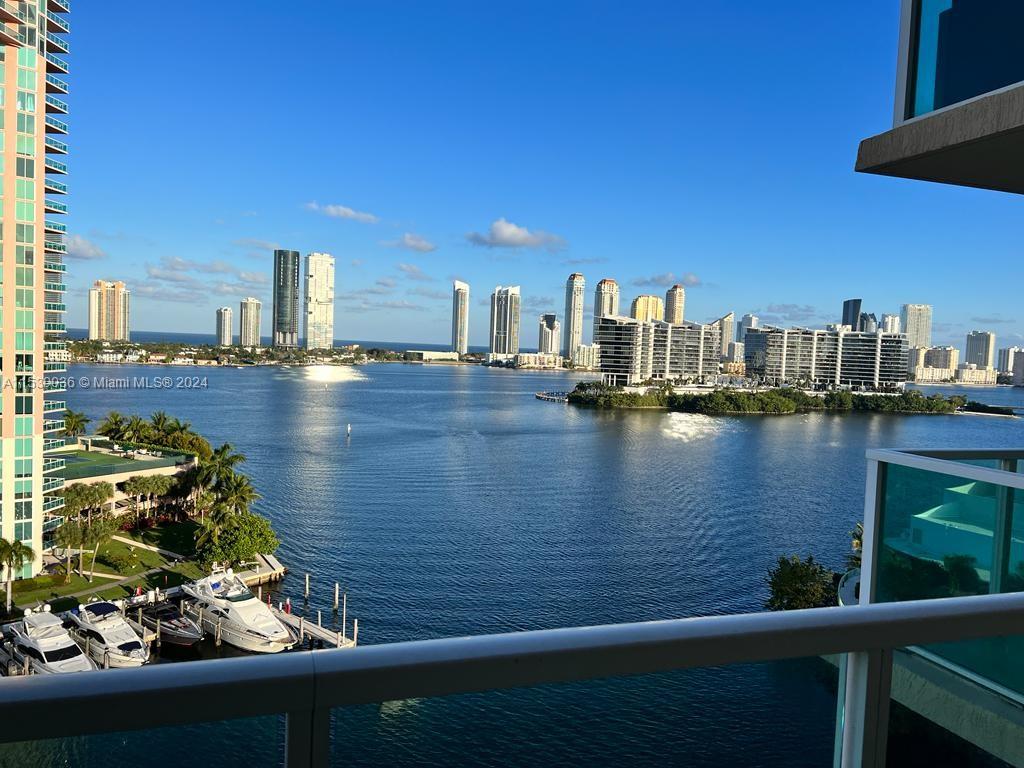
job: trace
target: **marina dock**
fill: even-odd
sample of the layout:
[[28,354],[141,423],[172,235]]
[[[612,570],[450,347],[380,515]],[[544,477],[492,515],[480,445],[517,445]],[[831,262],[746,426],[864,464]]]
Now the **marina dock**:
[[272,555],[257,554],[255,563],[245,570],[238,571],[237,575],[247,586],[252,587],[280,581],[287,573],[287,569]]

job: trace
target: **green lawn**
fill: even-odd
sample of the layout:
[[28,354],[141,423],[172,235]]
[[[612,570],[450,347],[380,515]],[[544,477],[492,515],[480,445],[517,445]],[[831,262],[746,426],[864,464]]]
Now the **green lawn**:
[[189,557],[195,555],[195,534],[199,527],[197,523],[189,521],[158,526],[141,532],[135,531],[120,534],[154,546],[156,546]]
[[[123,575],[130,575],[164,565],[166,561],[159,553],[139,547],[134,547],[122,542],[112,540],[100,546],[97,557],[97,569],[107,573],[119,573]],[[87,567],[91,564],[91,557],[87,557],[86,562]]]

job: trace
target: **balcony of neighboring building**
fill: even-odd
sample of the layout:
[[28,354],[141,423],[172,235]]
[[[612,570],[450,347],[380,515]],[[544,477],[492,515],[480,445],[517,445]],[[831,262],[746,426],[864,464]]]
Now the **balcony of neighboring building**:
[[46,281],[44,284],[45,291],[54,293],[55,294],[66,292],[67,288],[66,284],[62,282],[56,282]]
[[18,11],[17,3],[6,0],[0,0],[0,22],[7,24],[19,24],[21,21]]
[[62,263],[59,259],[53,258],[53,259],[44,259],[44,270],[49,272],[64,273],[66,272],[66,265]]
[[54,75],[46,74],[45,79],[47,93],[54,93],[69,94],[69,87],[66,81]]
[[67,245],[60,240],[48,239],[44,239],[44,252],[47,254],[59,254],[63,255],[67,253]]
[[66,175],[68,171],[67,165],[50,157],[46,157],[44,163],[45,169],[47,172],[51,172],[59,174]]
[[68,106],[66,102],[50,94],[45,94],[45,107],[47,113],[68,114]]
[[54,133],[67,135],[69,131],[69,127],[68,124],[56,118],[46,114],[45,119],[45,125],[46,133]]
[[45,13],[46,29],[49,32],[66,34],[70,33],[70,27],[68,22],[64,19],[51,13]]
[[65,426],[65,423],[63,419],[46,419],[43,424],[43,430],[44,434],[58,432],[63,430]]
[[1019,163],[1006,161],[1024,151],[1024,57],[1020,56],[1019,32],[1024,28],[1024,4],[1014,0],[966,0],[934,3],[927,0],[904,0],[893,129],[861,142],[856,165],[858,171],[891,176],[1020,193],[1024,192],[1024,176]]
[[67,41],[47,31],[43,36],[45,41],[46,51],[50,53],[58,53],[69,54],[69,47]]
[[43,480],[42,490],[44,494],[49,493],[57,492],[63,489],[65,485],[64,478],[61,476],[46,476]]
[[46,213],[63,214],[68,214],[68,207],[66,203],[48,199],[44,199],[44,209]]
[[47,5],[47,9],[49,13],[70,13],[70,7],[69,0],[48,0]]
[[68,151],[68,145],[61,141],[48,136],[46,136],[44,140],[45,150],[47,153],[67,155]]
[[43,465],[43,474],[49,474],[55,472],[60,472],[65,469],[66,463],[64,459],[58,458],[51,458],[44,458]]
[[50,374],[57,373],[62,373],[67,371],[67,363],[62,361],[48,361],[43,364],[44,373]]
[[67,185],[50,177],[46,177],[44,180],[44,187],[45,191],[56,194],[67,194],[68,190]]
[[44,454],[48,452],[59,450],[65,446],[65,440],[62,438],[44,438],[43,445],[43,450]]
[[64,498],[60,496],[51,496],[53,497],[48,497],[43,500],[43,511],[46,513],[52,513],[64,507],[65,505]]
[[69,74],[69,67],[67,62],[51,53],[45,53],[44,57],[46,64],[46,73],[54,73]]
[[66,401],[60,400],[44,399],[44,413],[52,413],[66,410],[67,406]]
[[18,47],[23,46],[18,36],[17,27],[8,25],[7,23],[0,23],[0,45]]
[[62,223],[46,219],[44,222],[44,232],[48,234],[55,234],[62,235],[66,234],[67,229],[67,225]]

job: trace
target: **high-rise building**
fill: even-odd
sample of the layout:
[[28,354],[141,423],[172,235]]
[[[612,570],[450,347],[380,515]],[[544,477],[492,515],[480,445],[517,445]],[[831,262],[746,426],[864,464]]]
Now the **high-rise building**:
[[959,366],[959,351],[956,347],[948,346],[938,347],[925,348],[923,358],[921,362],[923,367],[930,368],[943,369],[953,371]]
[[561,333],[561,326],[554,312],[540,315],[539,322],[538,353],[558,354],[560,345]]
[[730,312],[712,323],[712,325],[718,329],[721,341],[720,357],[724,359],[728,356],[728,348],[729,342],[733,339],[735,323],[735,316],[734,312]]
[[900,320],[901,332],[907,335],[908,348],[923,347],[931,347],[932,306],[925,304],[904,304],[901,308]]
[[572,359],[576,349],[583,341],[584,294],[585,286],[585,280],[583,275],[579,273],[573,273],[567,278],[565,293],[565,312],[564,316],[565,332],[562,354],[567,359]]
[[967,365],[974,365],[982,369],[990,369],[994,367],[995,361],[995,351],[996,337],[993,332],[974,330],[967,334],[964,361]]
[[875,313],[864,313],[862,312],[860,316],[859,325],[859,330],[866,333],[875,333],[878,329],[878,322]]
[[736,341],[742,343],[748,329],[759,327],[759,320],[758,316],[749,313],[744,315],[743,315],[737,327],[736,334]]
[[89,292],[88,308],[89,312],[89,338],[110,341],[128,341],[130,337],[130,292],[122,281],[109,281],[97,280]]
[[313,252],[305,256],[305,288],[304,292],[305,346],[306,350],[325,349],[332,349],[334,340],[334,307],[335,259],[330,254]]
[[882,314],[881,329],[884,333],[891,334],[895,333],[896,334],[901,333],[902,326],[900,316],[895,314]]
[[595,320],[601,317],[612,316],[617,316],[619,313],[620,292],[617,283],[614,279],[605,278],[598,282],[595,292],[594,315]]
[[272,342],[274,347],[297,347],[299,334],[299,295],[300,255],[297,250],[274,250],[273,318],[272,333]]
[[217,344],[221,346],[231,346],[233,343],[233,313],[231,307],[221,307],[216,310],[216,330]]
[[662,321],[644,321],[618,316],[611,316],[595,319],[595,343],[599,348],[599,368],[604,382],[614,386],[636,385],[651,380],[703,379],[718,374],[721,344],[718,327],[691,323],[672,324]]
[[501,287],[497,286],[491,296],[490,325],[490,340],[489,347],[491,355],[504,355],[511,356],[519,353],[520,310],[521,302],[520,286]]
[[259,348],[261,344],[261,303],[257,298],[247,297],[240,302],[240,346],[247,348]]
[[685,301],[685,288],[680,284],[675,284],[666,292],[665,307],[665,320],[670,323],[677,324],[682,323],[684,319]]
[[843,301],[842,324],[848,326],[852,331],[856,331],[860,330],[860,321],[861,315],[862,299],[856,298]]
[[639,295],[632,301],[630,314],[632,318],[643,322],[660,321],[664,321],[664,303],[661,297],[650,295]]
[[1024,353],[1024,347],[1016,346],[1006,347],[998,351],[998,360],[997,369],[999,373],[1003,374],[1012,375],[1016,359]]
[[470,293],[468,284],[456,279],[453,283],[452,326],[452,351],[463,355],[468,353],[469,307]]
[[826,330],[766,328],[750,329],[745,336],[744,351],[746,373],[775,384],[792,383],[813,383],[831,386],[890,388],[901,386],[907,379],[907,350],[905,337],[899,334],[868,333],[845,330],[845,322],[836,329]]
[[[60,393],[64,387],[65,279],[66,227],[54,214],[67,214],[67,205],[60,199],[68,190],[60,180],[68,171],[61,159],[69,150],[63,140],[69,128],[63,120],[69,109],[62,95],[68,93],[66,51],[66,3],[27,1],[0,5],[0,52],[5,98],[0,99],[2,122],[0,153],[3,192],[0,197],[3,327],[0,360],[6,385],[0,395],[0,536],[9,542],[21,541],[32,547],[36,557],[10,574],[14,578],[34,576],[42,568],[44,552],[52,547],[53,530],[63,504],[62,461],[48,455],[64,445],[60,433],[64,409]],[[46,387],[37,384],[46,378]]]

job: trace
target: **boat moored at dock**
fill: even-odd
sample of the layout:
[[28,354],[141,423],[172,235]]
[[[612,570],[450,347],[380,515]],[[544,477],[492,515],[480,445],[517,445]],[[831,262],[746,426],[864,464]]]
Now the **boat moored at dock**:
[[117,604],[109,601],[100,600],[79,606],[77,610],[68,611],[62,615],[71,626],[71,635],[93,660],[105,667],[117,668],[138,667],[148,662],[150,653],[148,645],[126,621]]
[[193,646],[203,639],[203,632],[198,623],[183,614],[177,605],[167,600],[162,600],[157,602],[149,602],[139,605],[135,611],[128,607],[125,614],[126,619],[133,629],[142,634],[153,633],[154,637],[158,636],[160,641],[179,646]]
[[298,637],[275,616],[268,606],[262,603],[230,568],[225,571],[216,570],[209,576],[181,587],[186,598],[182,603],[182,610],[187,617],[196,621],[202,629],[216,639],[243,650],[260,653],[275,653],[289,649],[297,643]]
[[14,664],[30,673],[43,674],[65,673],[94,670],[98,667],[82,650],[63,625],[61,619],[51,613],[48,605],[38,611],[26,610],[23,619],[5,627],[5,637],[9,642],[8,651]]

